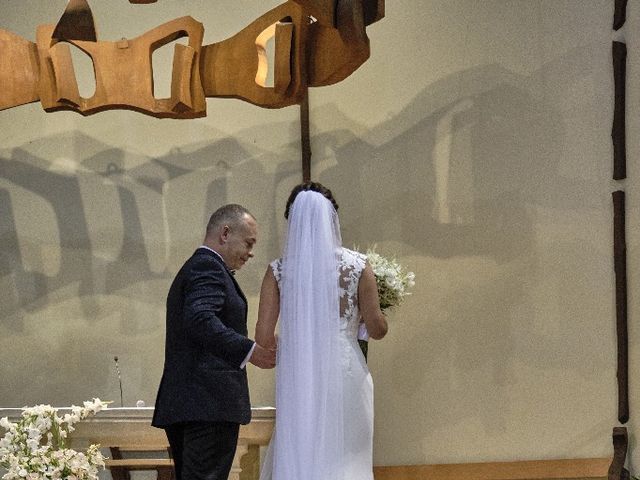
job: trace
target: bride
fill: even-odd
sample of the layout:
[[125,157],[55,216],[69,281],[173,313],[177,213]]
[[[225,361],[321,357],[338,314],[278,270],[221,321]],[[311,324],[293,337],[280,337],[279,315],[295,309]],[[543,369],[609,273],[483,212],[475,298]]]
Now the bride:
[[[373,480],[372,455],[373,433],[373,385],[371,375],[357,341],[358,324],[363,320],[371,338],[380,339],[387,333],[387,322],[380,309],[374,272],[363,254],[342,247],[337,204],[330,191],[319,183],[304,183],[294,188],[287,202],[285,216],[289,221],[283,256],[270,264],[263,279],[255,338],[260,345],[270,348],[277,346],[276,385],[276,425],[260,476],[260,480]],[[278,338],[274,332],[280,319]]]

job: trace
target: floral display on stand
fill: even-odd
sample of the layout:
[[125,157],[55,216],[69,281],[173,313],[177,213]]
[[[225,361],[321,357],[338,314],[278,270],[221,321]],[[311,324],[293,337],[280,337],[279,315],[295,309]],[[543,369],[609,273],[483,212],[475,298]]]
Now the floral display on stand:
[[[386,314],[388,310],[401,304],[404,298],[410,294],[409,289],[415,285],[415,275],[412,271],[408,271],[394,259],[390,259],[383,256],[376,252],[375,247],[367,249],[366,253],[367,259],[373,270],[376,280],[381,310]],[[358,338],[360,346],[366,359],[368,354],[368,345],[369,335],[364,324],[362,322],[359,327]]]
[[82,407],[72,406],[69,413],[59,416],[58,409],[48,405],[41,405],[23,408],[20,419],[14,424],[6,417],[0,419],[0,427],[5,430],[5,435],[0,440],[0,466],[7,470],[1,479],[10,480],[61,479],[66,480],[98,480],[98,469],[105,467],[104,457],[100,451],[100,445],[90,445],[84,453],[66,447],[66,441],[69,433],[74,431],[74,424],[106,408],[109,404],[95,397],[93,400],[84,402]]

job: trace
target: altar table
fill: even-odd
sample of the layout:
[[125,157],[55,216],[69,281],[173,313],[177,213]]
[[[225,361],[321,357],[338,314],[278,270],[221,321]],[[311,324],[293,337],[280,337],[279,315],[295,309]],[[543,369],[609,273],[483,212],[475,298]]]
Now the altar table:
[[[151,426],[153,407],[127,408],[106,408],[95,415],[75,424],[75,431],[70,434],[69,443],[70,448],[83,449],[94,443],[100,444],[102,448],[119,447],[123,449],[158,450],[166,449],[168,444],[164,431]],[[241,425],[238,445],[229,480],[257,480],[259,475],[260,447],[267,445],[271,437],[275,419],[275,407],[257,407],[252,409],[252,421],[247,425]],[[8,417],[13,422],[20,417],[22,409],[17,408],[0,408],[0,417]],[[126,461],[110,460],[108,466],[126,465]],[[157,459],[160,464],[171,465],[171,460],[167,459]],[[65,408],[59,408],[59,415],[64,415]],[[137,459],[132,459],[129,463],[135,464]],[[153,461],[146,461],[149,466],[153,465]],[[146,462],[141,459],[138,464],[142,465]]]

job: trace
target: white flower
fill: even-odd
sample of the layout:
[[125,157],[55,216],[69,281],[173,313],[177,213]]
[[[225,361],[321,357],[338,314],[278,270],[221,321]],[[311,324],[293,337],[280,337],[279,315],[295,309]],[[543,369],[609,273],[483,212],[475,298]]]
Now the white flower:
[[35,453],[39,446],[39,439],[35,439],[29,438],[26,443],[27,447],[28,448],[33,452]]
[[74,478],[78,480],[98,480],[98,467],[104,468],[104,459],[97,445],[91,445],[87,450],[87,454],[70,449],[65,448],[65,442],[68,432],[73,430],[72,424],[105,408],[107,404],[96,398],[89,402],[84,402],[84,407],[72,407],[71,414],[67,414],[61,419],[57,414],[57,410],[49,405],[40,405],[24,408],[20,420],[16,423],[12,423],[6,418],[0,419],[0,426],[6,430],[5,435],[0,440],[0,466],[7,470],[2,477],[3,480],[18,480],[63,479]]

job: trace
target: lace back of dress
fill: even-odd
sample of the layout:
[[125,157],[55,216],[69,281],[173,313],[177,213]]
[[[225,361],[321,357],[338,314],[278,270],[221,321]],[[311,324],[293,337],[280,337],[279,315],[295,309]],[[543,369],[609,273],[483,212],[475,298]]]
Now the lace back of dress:
[[350,287],[352,283],[350,279],[351,274],[354,268],[341,261],[339,268],[339,281],[340,303],[340,316],[343,321],[348,319],[348,316],[350,309],[356,299],[350,294]]
[[[359,280],[365,265],[365,257],[361,253],[343,248],[343,252],[339,264],[339,281],[340,303],[340,316],[344,324],[350,324],[352,328],[356,327],[359,320],[358,301],[358,290]],[[343,329],[350,325],[342,325]]]

